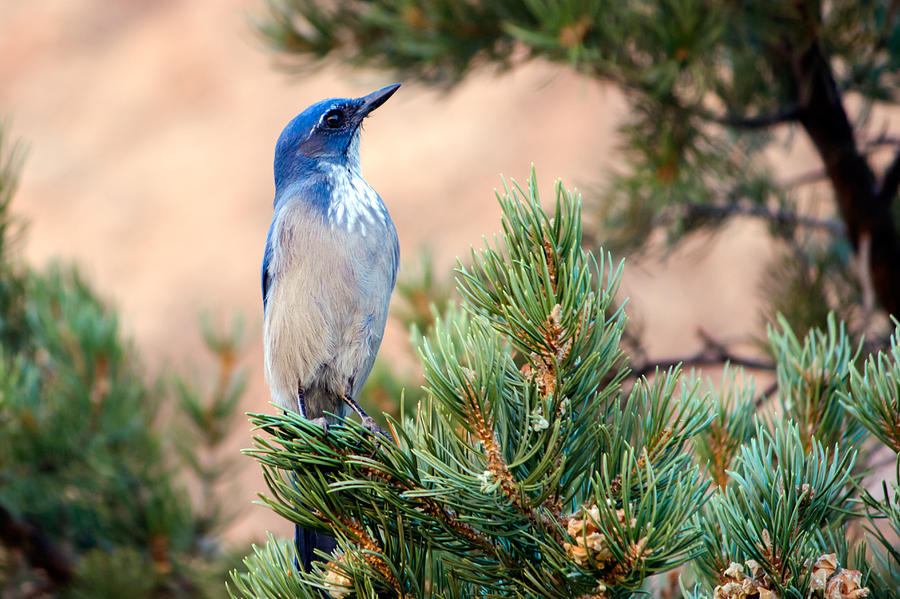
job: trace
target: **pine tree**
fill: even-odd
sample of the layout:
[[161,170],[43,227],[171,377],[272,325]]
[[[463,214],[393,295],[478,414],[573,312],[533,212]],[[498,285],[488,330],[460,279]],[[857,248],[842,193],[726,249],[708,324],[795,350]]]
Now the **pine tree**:
[[[895,498],[900,482],[882,482],[883,493],[869,492],[881,474],[868,469],[866,456],[879,444],[900,454],[900,326],[894,335],[892,351],[861,358],[861,348],[832,314],[825,327],[799,337],[784,318],[769,328],[769,341],[777,366],[777,386],[770,392],[758,392],[751,378],[728,366],[718,386],[676,367],[634,379],[620,345],[627,316],[614,301],[622,271],[606,253],[597,259],[582,247],[580,197],[557,184],[553,215],[542,211],[534,175],[525,190],[514,183],[498,195],[503,213],[503,233],[456,270],[461,305],[448,308],[418,345],[426,380],[426,396],[403,420],[389,419],[392,440],[372,438],[357,422],[344,421],[325,431],[294,414],[251,416],[260,433],[250,453],[263,467],[270,492],[261,501],[291,522],[337,535],[339,548],[308,573],[296,572],[291,542],[271,539],[245,560],[247,573],[231,575],[230,593],[237,598],[340,597],[516,597],[617,598],[645,596],[731,599],[900,597],[900,557],[895,546],[900,520]],[[756,410],[772,394],[776,409]]]
[[[600,0],[379,0],[267,0],[268,14],[261,19],[260,32],[288,65],[304,68],[338,61],[360,67],[394,71],[396,77],[449,88],[488,64],[501,72],[538,58],[564,64],[590,78],[619,87],[631,104],[630,118],[621,128],[626,169],[614,177],[592,209],[604,224],[590,236],[612,252],[629,251],[633,260],[661,230],[672,245],[693,231],[714,231],[736,216],[763,220],[779,249],[764,278],[772,320],[779,311],[803,334],[813,326],[825,327],[828,311],[836,311],[856,338],[866,330],[875,346],[887,338],[874,310],[900,315],[900,241],[895,200],[900,179],[898,139],[878,110],[897,103],[900,36],[896,3],[884,0],[721,2],[706,0],[642,0],[627,2]],[[775,162],[800,138],[811,143],[823,166],[810,172],[777,173]]]
[[[28,267],[17,253],[23,227],[10,213],[22,152],[18,144],[5,148],[0,127],[0,448],[0,596],[5,598],[52,597],[204,598],[224,596],[223,577],[236,561],[222,546],[219,535],[226,515],[217,509],[214,490],[203,494],[202,501],[191,499],[189,484],[208,490],[217,484],[226,465],[220,446],[243,389],[243,373],[235,367],[236,337],[231,334],[208,339],[220,366],[217,388],[208,392],[196,383],[180,379],[174,383],[147,379],[134,347],[123,338],[115,312],[100,299],[74,267],[57,264],[41,271]],[[180,456],[168,426],[178,429]]]
[[662,373],[623,392],[625,366],[618,346],[625,323],[624,311],[611,309],[621,273],[606,255],[598,261],[581,247],[580,199],[558,186],[555,217],[542,213],[533,178],[526,191],[513,184],[501,198],[504,232],[500,242],[472,255],[472,267],[458,270],[462,308],[448,310],[420,346],[428,394],[408,419],[389,421],[394,441],[373,439],[353,421],[324,430],[295,415],[253,415],[253,423],[270,435],[259,437],[252,454],[263,466],[271,494],[263,500],[277,513],[305,527],[335,532],[341,551],[313,574],[298,575],[291,565],[291,546],[272,540],[247,561],[248,575],[234,577],[235,594],[249,597],[314,597],[319,587],[335,596],[387,594],[402,597],[530,596],[547,597],[605,596],[639,588],[647,576],[674,568],[699,554],[700,530],[692,511],[706,500],[708,486],[687,450],[691,439],[711,418],[695,384],[679,385],[677,370]]

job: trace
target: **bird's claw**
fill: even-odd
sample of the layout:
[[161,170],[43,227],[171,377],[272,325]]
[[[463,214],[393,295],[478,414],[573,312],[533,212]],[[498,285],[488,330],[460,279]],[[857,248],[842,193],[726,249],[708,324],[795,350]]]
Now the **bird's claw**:
[[[381,448],[381,439],[390,439],[385,431],[379,427],[375,419],[367,415],[361,417],[361,423],[371,436],[371,440],[374,446],[369,458],[374,458],[376,454]],[[360,443],[363,441],[360,438]]]
[[371,433],[377,438],[379,436],[386,438],[389,438],[387,434],[384,430],[380,428],[374,418],[368,416],[364,416],[361,420],[361,424]]
[[329,427],[329,423],[325,417],[320,417],[309,421],[313,424],[319,426],[323,429],[323,433],[326,437],[328,432]]
[[376,446],[379,444],[378,437],[383,437],[386,439],[391,439],[377,424],[374,418],[370,417],[353,398],[348,395],[344,395],[343,399],[352,410],[360,417],[362,426],[373,435]]

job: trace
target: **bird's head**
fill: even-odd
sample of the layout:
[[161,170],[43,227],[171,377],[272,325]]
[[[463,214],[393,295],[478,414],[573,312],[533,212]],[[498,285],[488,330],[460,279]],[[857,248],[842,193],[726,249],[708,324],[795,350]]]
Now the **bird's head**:
[[360,98],[337,98],[324,100],[310,106],[289,122],[282,132],[277,142],[274,162],[276,187],[315,168],[316,163],[323,162],[359,169],[359,129],[364,118],[383,103],[400,87],[399,83],[384,87]]

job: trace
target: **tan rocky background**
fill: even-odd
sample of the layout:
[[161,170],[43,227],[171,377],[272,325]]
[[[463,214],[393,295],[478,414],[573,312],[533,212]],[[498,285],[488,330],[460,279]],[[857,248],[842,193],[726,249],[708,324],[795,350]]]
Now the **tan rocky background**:
[[[243,363],[252,371],[245,409],[266,410],[268,398],[261,372],[259,264],[274,195],[271,170],[274,142],[284,124],[303,107],[324,97],[360,95],[394,81],[384,74],[349,71],[335,66],[291,75],[273,68],[275,58],[254,35],[249,23],[263,9],[261,0],[174,1],[0,0],[0,112],[14,136],[27,142],[29,152],[14,210],[30,222],[25,257],[39,265],[57,258],[77,262],[104,298],[120,310],[122,327],[139,348],[151,373],[209,373],[197,325],[198,313],[208,311],[224,322],[237,312],[245,315],[249,331]],[[500,225],[493,193],[501,174],[523,180],[534,162],[548,200],[555,177],[574,187],[597,186],[617,162],[616,126],[628,112],[622,95],[574,75],[563,67],[536,63],[509,74],[480,73],[449,94],[407,84],[368,121],[361,149],[364,175],[386,201],[398,228],[405,264],[415,265],[420,247],[430,246],[440,272]],[[761,227],[747,222],[732,225],[710,242],[694,242],[665,261],[626,270],[624,294],[644,325],[647,348],[653,356],[684,355],[700,347],[695,332],[699,323],[723,338],[746,332],[757,318],[757,276],[770,252]],[[228,534],[233,539],[261,538],[265,529],[287,534],[285,523],[251,501],[264,484],[249,457],[234,504],[247,506]],[[406,333],[395,325],[388,330],[383,351],[398,361],[405,360]],[[233,451],[249,445],[249,425],[234,433]],[[802,151],[792,167],[801,170],[816,164]]]

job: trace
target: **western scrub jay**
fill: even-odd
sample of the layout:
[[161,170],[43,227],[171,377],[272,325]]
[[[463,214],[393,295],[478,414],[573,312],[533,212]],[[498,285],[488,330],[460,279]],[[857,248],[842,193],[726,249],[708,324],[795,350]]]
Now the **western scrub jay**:
[[[354,99],[329,99],[313,104],[288,123],[277,140],[274,163],[275,192],[273,220],[268,232],[262,264],[262,288],[264,311],[264,370],[273,400],[283,409],[298,411],[303,417],[327,425],[326,411],[343,417],[348,407],[358,414],[369,431],[380,431],[375,423],[355,401],[371,370],[382,338],[398,266],[399,246],[395,227],[381,198],[361,176],[359,156],[360,129],[363,118],[386,101],[401,85],[395,84]],[[331,537],[298,529],[296,541],[299,560],[307,571],[317,548],[329,553],[336,544]]]

